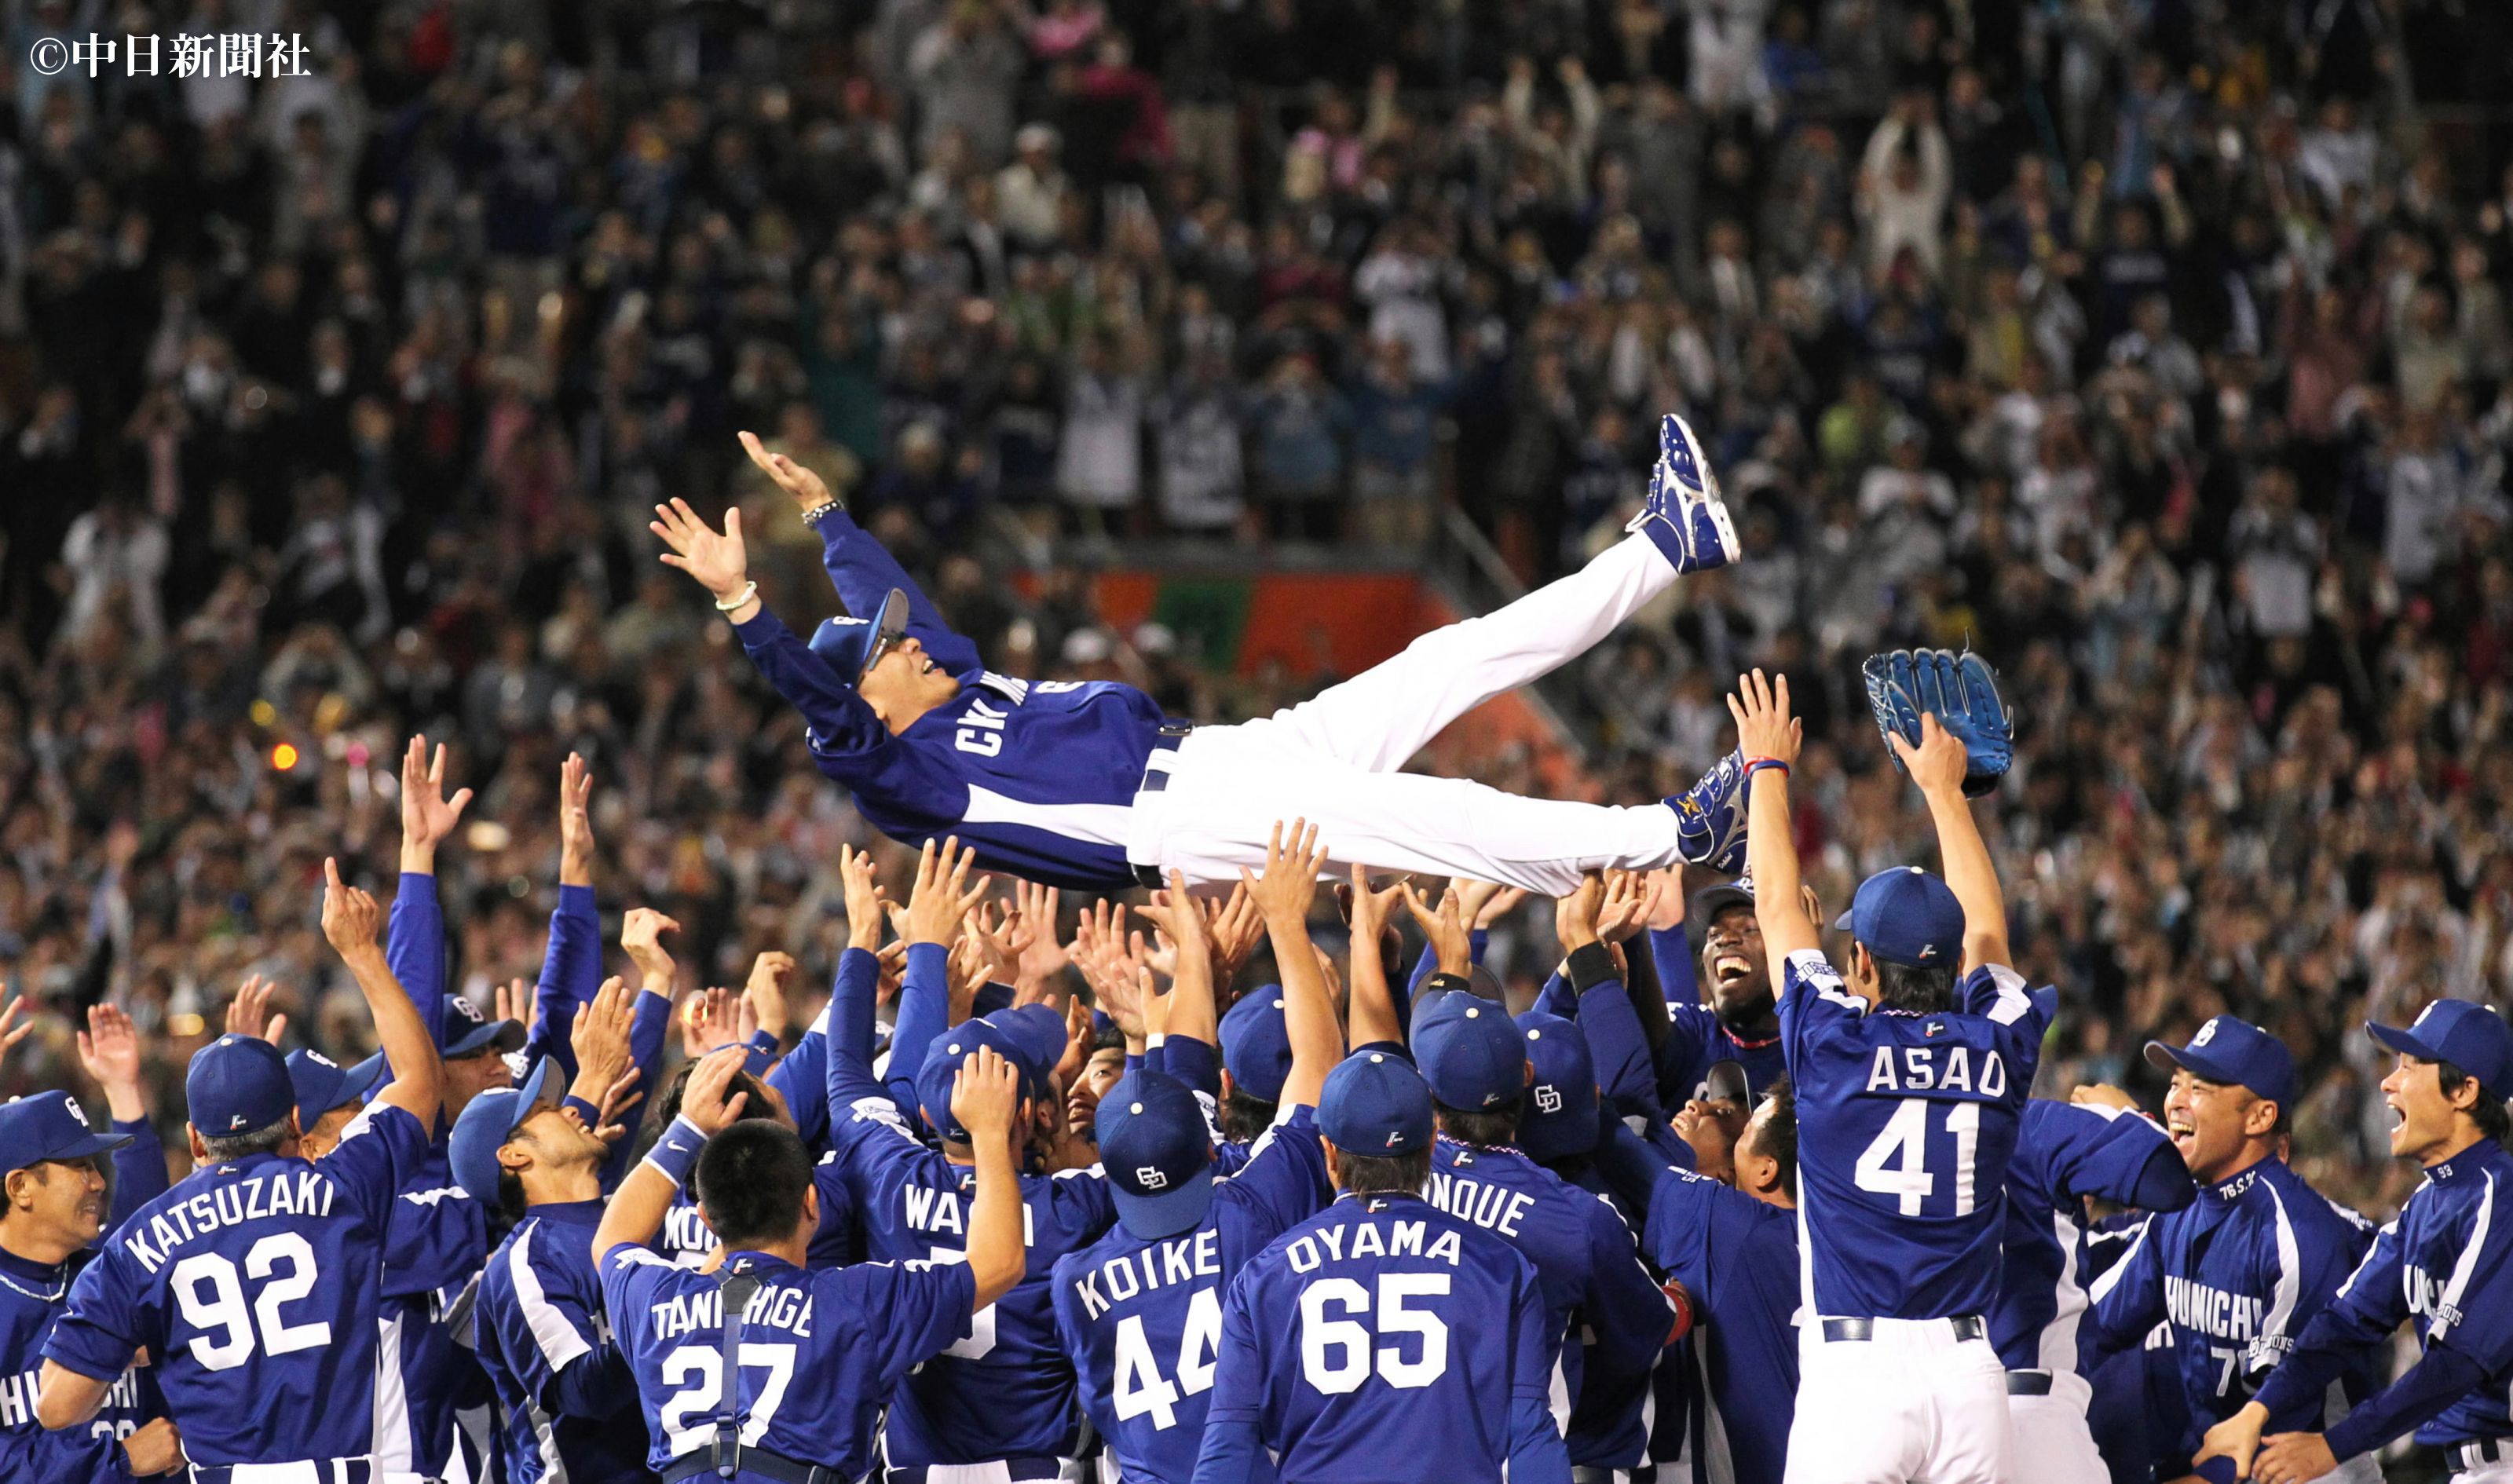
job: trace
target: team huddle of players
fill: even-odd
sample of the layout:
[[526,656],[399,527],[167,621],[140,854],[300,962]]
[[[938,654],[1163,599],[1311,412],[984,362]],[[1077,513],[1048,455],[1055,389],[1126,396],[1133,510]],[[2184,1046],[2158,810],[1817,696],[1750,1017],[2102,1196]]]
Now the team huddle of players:
[[[824,1016],[789,1038],[783,954],[764,957],[742,995],[694,998],[730,1043],[658,1076],[675,999],[667,918],[626,911],[618,943],[643,983],[605,978],[585,769],[563,778],[560,897],[539,985],[489,1019],[448,995],[433,857],[464,807],[418,740],[404,761],[402,868],[389,914],[330,869],[321,924],[371,1007],[381,1055],[353,1068],[257,1038],[252,992],[186,1075],[192,1175],[167,1189],[127,1019],[99,1008],[80,1050],[110,1101],[111,1133],[58,1092],[0,1107],[0,1479],[108,1480],[185,1469],[203,1484],[677,1479],[957,1484],[1083,1476],[1172,1484],[1388,1480],[1977,1481],[2375,1478],[2373,1451],[2413,1429],[2469,1481],[2513,1479],[2513,1159],[2503,1148],[2513,1036],[2490,1010],[2444,1000],[2407,1028],[2368,1027],[2400,1058],[2382,1090],[2427,1181],[2380,1231],[2316,1195],[2282,1157],[2295,1078],[2282,1043],[2229,1017],[2150,1054],[2174,1067],[2161,1125],[2107,1088],[2029,1099],[2053,1000],[2012,969],[1999,881],[1963,793],[1964,746],[1932,721],[1895,749],[1933,816],[1943,874],[1906,866],[1869,878],[1824,943],[1794,847],[1788,684],[1752,674],[1732,697],[1747,787],[1749,876],[1684,902],[1671,874],[1595,873],[1555,904],[1563,961],[1534,1009],[1515,1018],[1472,983],[1483,925],[1516,895],[1459,880],[1436,895],[1355,868],[1334,894],[1353,949],[1340,965],[1310,940],[1332,841],[1293,821],[1227,898],[1171,886],[1133,910],[1098,901],[1067,935],[1054,892],[1022,883],[1001,908],[966,855],[930,844],[896,903],[860,853],[842,862],[850,934]],[[2421,1358],[2379,1390],[2373,1370],[2398,1325],[2413,1321]],[[1430,943],[1411,975],[1394,959],[1401,913]],[[1262,939],[1280,983],[1237,983]],[[1058,994],[1067,960],[1092,994]]]

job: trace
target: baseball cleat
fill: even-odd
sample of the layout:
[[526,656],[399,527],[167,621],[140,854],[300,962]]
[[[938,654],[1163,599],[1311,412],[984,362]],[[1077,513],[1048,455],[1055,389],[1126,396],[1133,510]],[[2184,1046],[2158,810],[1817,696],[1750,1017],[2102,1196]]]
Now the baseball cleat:
[[1741,547],[1699,439],[1681,417],[1668,413],[1660,421],[1660,458],[1653,467],[1645,507],[1627,525],[1626,530],[1645,534],[1680,574],[1718,568],[1735,560]]
[[1690,862],[1727,875],[1741,872],[1745,862],[1747,834],[1747,782],[1741,752],[1731,751],[1686,791],[1663,801],[1678,819],[1680,854]]

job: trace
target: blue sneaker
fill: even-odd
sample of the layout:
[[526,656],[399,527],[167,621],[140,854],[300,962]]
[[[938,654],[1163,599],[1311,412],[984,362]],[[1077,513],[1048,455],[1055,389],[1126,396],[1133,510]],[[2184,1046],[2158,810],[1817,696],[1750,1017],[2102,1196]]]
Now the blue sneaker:
[[1646,504],[1625,530],[1644,533],[1680,574],[1715,569],[1736,560],[1740,548],[1735,529],[1697,437],[1682,418],[1669,413],[1660,419],[1660,458],[1653,468]]
[[1747,782],[1740,751],[1733,751],[1713,766],[1693,787],[1663,801],[1678,816],[1680,852],[1688,862],[1727,875],[1741,872],[1745,862],[1747,835]]

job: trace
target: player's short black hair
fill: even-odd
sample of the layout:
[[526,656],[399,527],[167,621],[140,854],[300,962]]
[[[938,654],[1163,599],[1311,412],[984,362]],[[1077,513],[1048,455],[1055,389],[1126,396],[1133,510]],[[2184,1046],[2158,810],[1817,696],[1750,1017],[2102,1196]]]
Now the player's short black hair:
[[770,1119],[740,1119],[711,1137],[701,1151],[695,1171],[698,1190],[708,1223],[726,1248],[787,1239],[799,1224],[813,1178],[811,1157],[794,1132]]
[[1757,1138],[1756,1152],[1768,1155],[1777,1161],[1782,1186],[1794,1203],[1798,1198],[1798,1126],[1793,1085],[1786,1076],[1781,1076],[1767,1089],[1764,1102],[1772,1110]]
[[1489,1147],[1511,1146],[1517,1144],[1524,1100],[1514,1100],[1500,1105],[1479,1110],[1460,1109],[1434,1099],[1435,1123],[1441,1132],[1459,1142]]
[[1260,1099],[1239,1090],[1235,1085],[1219,1103],[1220,1123],[1225,1140],[1236,1143],[1252,1143],[1273,1125],[1279,1113],[1279,1103]]
[[[658,1099],[654,1116],[645,1119],[636,1134],[635,1147],[641,1160],[679,1114],[688,1082],[702,1058],[683,1062],[667,1079]],[[748,1094],[740,1117],[776,1119],[776,1107],[762,1080],[744,1069],[735,1072],[724,1093],[728,1102],[737,1093]],[[643,1111],[642,1107],[630,1109],[631,1116]]]
[[1431,1167],[1432,1150],[1428,1146],[1413,1153],[1394,1156],[1364,1155],[1337,1149],[1340,1189],[1355,1194],[1394,1193],[1413,1195],[1420,1193],[1428,1183]]
[[289,1130],[287,1116],[262,1127],[228,1137],[202,1136],[202,1142],[211,1163],[221,1163],[240,1159],[253,1155],[276,1152],[287,1141]]
[[1869,955],[1878,979],[1879,1008],[1918,1014],[1941,1013],[1955,1008],[1954,992],[1957,973],[1955,965],[1924,968],[1888,962],[1874,957]]
[[[2492,1096],[2481,1086],[2477,1103],[2469,1110],[2483,1137],[2493,1143],[2502,1144],[2513,1132],[2513,1109],[2503,1101]],[[2471,1074],[2450,1062],[2438,1062],[2436,1065],[2440,1089],[2447,1098],[2456,1093],[2464,1082],[2474,1080]]]

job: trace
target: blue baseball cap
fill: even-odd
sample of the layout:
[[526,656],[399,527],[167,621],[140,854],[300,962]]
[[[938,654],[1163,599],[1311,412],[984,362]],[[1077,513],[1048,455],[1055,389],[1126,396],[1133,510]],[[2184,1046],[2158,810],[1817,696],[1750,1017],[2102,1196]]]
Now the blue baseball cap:
[[2446,998],[2430,1002],[2408,1028],[2399,1028],[2369,1023],[2365,1028],[2376,1041],[2395,1052],[2427,1062],[2449,1063],[2477,1079],[2486,1095],[2500,1101],[2513,1100],[2513,1029],[2491,1008],[2474,1002]]
[[1326,1077],[1316,1117],[1321,1132],[1339,1148],[1355,1154],[1381,1157],[1409,1154],[1430,1148],[1434,1133],[1432,1092],[1414,1065],[1399,1055],[1366,1050],[1346,1058]]
[[2223,1085],[2239,1085],[2292,1112],[2295,1092],[2295,1075],[2292,1053],[2283,1041],[2265,1030],[2230,1015],[2218,1015],[2203,1024],[2185,1047],[2175,1047],[2161,1041],[2147,1041],[2143,1053],[2151,1065],[2167,1069],[2178,1066],[2207,1081]]
[[1524,1039],[1526,1059],[1533,1064],[1535,1081],[1529,1089],[1519,1128],[1519,1148],[1539,1163],[1594,1150],[1599,1133],[1599,1101],[1593,1060],[1578,1023],[1533,1009],[1515,1019],[1515,1024]]
[[0,1106],[0,1175],[45,1162],[85,1160],[131,1144],[132,1136],[94,1131],[83,1108],[66,1092],[51,1091],[15,1099]]
[[1200,1103],[1184,1081],[1146,1067],[1126,1074],[1100,1101],[1094,1118],[1099,1155],[1121,1223],[1129,1234],[1141,1240],[1157,1240],[1190,1230],[1202,1222],[1212,1203],[1214,1151]]
[[300,1129],[310,1129],[319,1118],[333,1109],[368,1097],[384,1070],[384,1058],[380,1052],[346,1069],[317,1051],[302,1049],[288,1055],[284,1061],[292,1081]]
[[1278,1101],[1292,1065],[1282,988],[1278,983],[1259,984],[1234,1002],[1218,1023],[1223,1066],[1229,1071],[1235,1091],[1266,1103]]
[[957,1074],[970,1057],[982,1047],[991,1047],[1019,1070],[1022,1098],[1036,1099],[1043,1089],[1044,1070],[1034,1064],[1017,1037],[985,1020],[970,1020],[936,1038],[914,1079],[917,1096],[928,1122],[945,1143],[967,1143],[970,1135],[951,1113],[950,1101]]
[[259,1038],[228,1033],[201,1048],[191,1058],[186,1072],[186,1094],[190,1124],[205,1138],[226,1138],[263,1129],[284,1119],[297,1103],[296,1093],[287,1064],[276,1047]]
[[817,628],[808,646],[828,664],[845,684],[856,685],[880,656],[906,631],[907,600],[903,589],[892,588],[876,619],[835,618],[824,620]]
[[1467,992],[1452,991],[1428,997],[1416,1009],[1410,1044],[1421,1076],[1441,1104],[1472,1112],[1517,1102],[1528,1087],[1524,1040],[1503,1005]]
[[1965,926],[1963,909],[1944,880],[1919,867],[1909,866],[1879,871],[1861,883],[1849,909],[1833,925],[1846,931],[1877,960],[1917,968],[1958,967]]
[[1003,1031],[1021,1048],[1026,1069],[1035,1069],[1043,1076],[1060,1062],[1066,1049],[1066,1026],[1062,1016],[1045,1003],[1007,1008],[982,1018],[989,1024]]
[[499,1053],[511,1053],[521,1049],[526,1039],[526,1027],[518,1022],[508,1020],[489,1021],[465,998],[450,994],[444,999],[449,1012],[444,1028],[446,1039],[440,1055],[447,1060],[459,1060],[473,1056],[493,1047]]
[[498,1203],[500,1167],[497,1153],[522,1123],[535,1111],[550,1082],[555,1062],[544,1057],[518,1087],[489,1090],[473,1098],[458,1118],[449,1140],[449,1162],[456,1183],[471,1198],[494,1210]]

